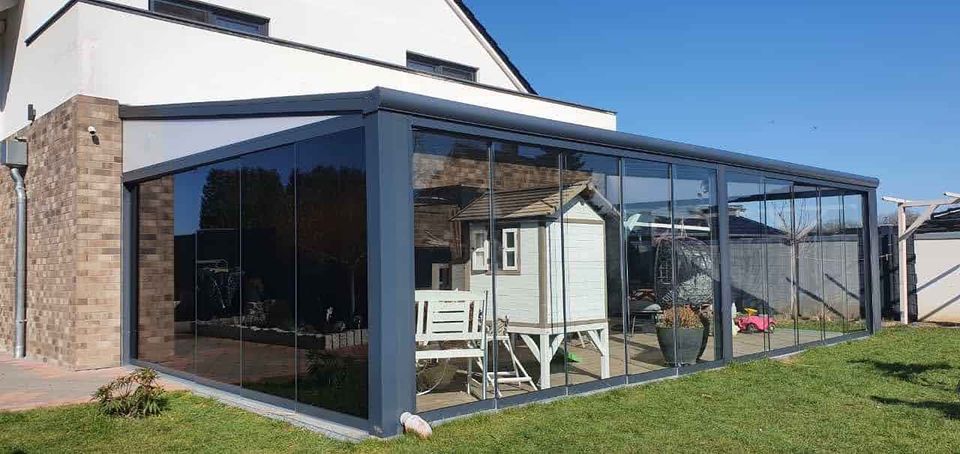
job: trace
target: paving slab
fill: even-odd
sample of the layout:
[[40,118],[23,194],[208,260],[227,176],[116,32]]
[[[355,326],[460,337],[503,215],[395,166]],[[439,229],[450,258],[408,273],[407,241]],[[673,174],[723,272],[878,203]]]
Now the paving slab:
[[[5,355],[0,358],[0,411],[18,411],[44,407],[91,402],[91,396],[97,388],[122,375],[130,372],[131,368],[121,367],[82,371],[73,371],[43,362],[27,359],[16,360]],[[181,384],[161,380],[161,384],[168,390],[185,389]]]

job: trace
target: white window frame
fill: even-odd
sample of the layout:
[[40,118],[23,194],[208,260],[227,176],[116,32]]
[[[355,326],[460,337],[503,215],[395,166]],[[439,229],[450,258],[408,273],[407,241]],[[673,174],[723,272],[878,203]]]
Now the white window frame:
[[[505,271],[519,271],[519,243],[520,239],[519,228],[503,228],[501,235],[501,268]],[[508,243],[507,238],[508,234],[512,234],[514,239],[512,247],[508,247]],[[512,251],[514,258],[512,265],[508,265],[507,255]]]
[[[471,250],[471,267],[473,271],[489,271],[490,256],[489,253],[489,237],[486,229],[482,228],[472,229],[470,234]],[[482,241],[478,239],[482,237]]]

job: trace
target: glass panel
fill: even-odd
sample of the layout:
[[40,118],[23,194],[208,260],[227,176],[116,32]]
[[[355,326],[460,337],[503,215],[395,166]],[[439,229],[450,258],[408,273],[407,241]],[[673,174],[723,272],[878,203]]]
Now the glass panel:
[[200,194],[199,200],[193,199],[184,203],[189,207],[191,217],[183,220],[199,226],[195,233],[197,320],[196,373],[200,376],[222,383],[241,385],[241,317],[240,208],[240,174],[237,162],[233,161],[200,168],[177,178],[176,194]]
[[766,232],[764,241],[766,284],[766,297],[768,312],[775,323],[774,328],[766,333],[768,349],[773,350],[796,345],[797,340],[796,325],[796,297],[794,273],[797,265],[794,244],[793,185],[789,182],[769,179],[765,179],[764,221]]
[[862,195],[848,192],[843,197],[843,215],[844,221],[843,236],[843,251],[845,275],[846,299],[845,308],[847,321],[846,326],[846,331],[861,331],[866,330],[866,310],[865,263],[863,200]]
[[[671,190],[669,166],[663,163],[625,159],[623,181],[623,221],[624,226],[628,309],[628,325],[625,329],[627,341],[628,374],[636,374],[664,368],[668,363],[673,363],[675,353],[672,346],[673,330],[662,322],[664,311],[673,311],[672,295],[673,291],[672,233],[671,228],[672,218],[670,198]],[[668,351],[660,351],[665,344]]]
[[810,186],[796,185],[794,194],[796,231],[797,267],[796,287],[798,302],[797,324],[799,343],[822,340],[823,299],[822,286],[823,282],[822,257],[820,245],[818,188]]
[[172,369],[192,373],[194,369],[195,321],[194,260],[194,239],[196,224],[183,221],[190,218],[186,205],[191,204],[195,211],[199,186],[190,187],[182,182],[191,179],[190,175],[168,176],[139,185],[138,268],[138,321],[137,358]]
[[719,305],[718,216],[716,190],[716,170],[675,164],[673,174],[674,273],[675,293],[675,305],[680,323],[676,324],[676,342],[678,362],[685,365],[722,359],[720,336],[716,336],[720,315]]
[[366,245],[366,192],[363,129],[353,129],[304,141],[297,145],[296,205],[297,273],[297,362],[299,374],[297,392],[298,402],[365,418],[368,410],[367,256]]
[[[528,146],[509,143],[495,143],[494,147],[493,186],[494,198],[493,219],[496,263],[492,264],[496,281],[495,306],[496,344],[495,367],[500,392],[503,397],[564,385],[566,381],[564,364],[576,360],[565,353],[563,262],[561,215],[571,207],[577,188],[568,186],[560,196],[559,152]],[[506,269],[500,259],[502,233],[503,229],[517,229],[519,257],[517,270]],[[476,220],[460,214],[458,219],[468,222],[471,229],[486,228],[485,220]],[[567,329],[571,332],[587,324],[590,317],[572,319]],[[489,282],[484,275],[472,274],[483,282]]]
[[[488,226],[490,216],[488,142],[476,139],[415,131],[413,160],[415,285],[416,289],[417,411],[425,411],[492,398],[492,385],[482,386],[482,371],[492,363],[491,337],[489,331],[493,318],[490,268],[492,243]],[[451,329],[444,324],[460,320],[460,329]],[[438,350],[462,349],[459,354],[442,354]],[[447,318],[433,322],[433,315],[445,312]],[[518,245],[522,255],[525,248],[521,238]],[[525,265],[521,256],[519,266]]]
[[739,356],[762,352],[767,348],[765,333],[776,329],[767,306],[766,296],[768,275],[766,262],[767,236],[768,228],[764,223],[764,187],[762,177],[732,173],[727,173],[730,269],[733,323],[733,355]]
[[621,265],[620,180],[619,158],[583,153],[566,152],[564,156],[563,180],[565,189],[563,217],[564,227],[563,233],[568,351],[567,371],[570,385],[625,374],[625,359],[622,270]]
[[842,197],[837,189],[821,188],[821,245],[823,281],[823,298],[824,304],[822,317],[825,339],[841,335],[845,330],[845,322],[847,291],[846,276],[844,264],[845,259],[843,233],[843,223],[842,216],[843,212]]
[[295,146],[291,146],[263,151],[242,158],[242,207],[243,319],[243,387],[287,398],[293,401],[296,397],[296,311],[295,302],[296,260],[294,191]]

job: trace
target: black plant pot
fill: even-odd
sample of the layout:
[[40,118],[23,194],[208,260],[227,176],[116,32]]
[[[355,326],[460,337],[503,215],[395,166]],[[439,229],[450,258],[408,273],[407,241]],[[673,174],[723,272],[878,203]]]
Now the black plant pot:
[[704,328],[677,328],[675,333],[672,327],[657,327],[657,336],[659,345],[667,365],[672,366],[695,364],[698,358],[701,353],[704,342]]

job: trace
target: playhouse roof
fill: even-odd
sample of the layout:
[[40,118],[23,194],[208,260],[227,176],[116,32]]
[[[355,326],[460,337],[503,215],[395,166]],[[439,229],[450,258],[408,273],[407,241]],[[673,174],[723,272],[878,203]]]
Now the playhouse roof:
[[[583,181],[563,187],[562,192],[555,186],[506,191],[497,191],[494,207],[494,218],[498,220],[509,219],[519,219],[545,217],[556,215],[560,207],[568,203],[578,196],[584,195],[583,198],[602,211],[608,211],[603,208],[614,208],[594,187],[589,181]],[[490,200],[488,191],[471,202],[452,218],[453,221],[461,221],[488,220]]]

